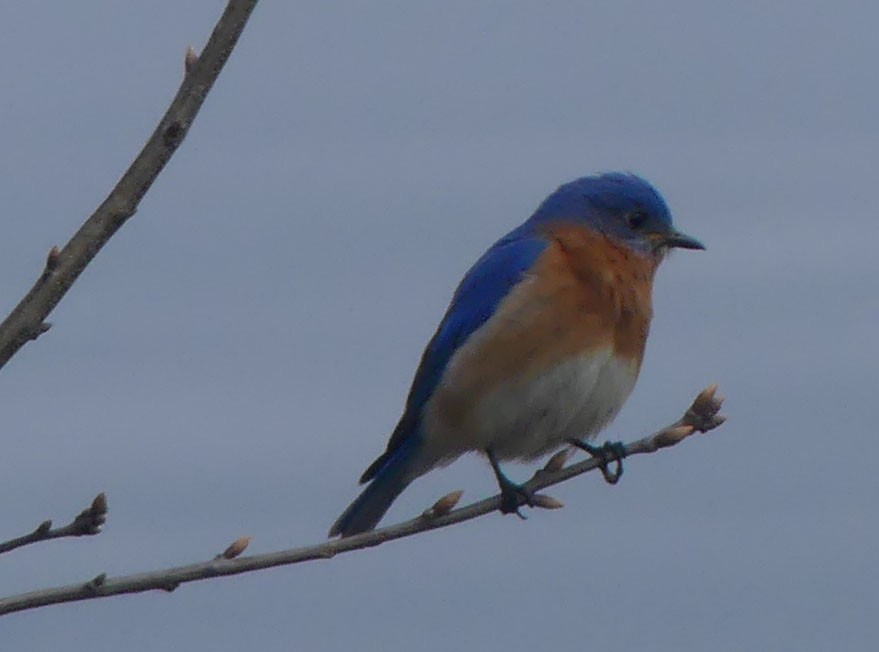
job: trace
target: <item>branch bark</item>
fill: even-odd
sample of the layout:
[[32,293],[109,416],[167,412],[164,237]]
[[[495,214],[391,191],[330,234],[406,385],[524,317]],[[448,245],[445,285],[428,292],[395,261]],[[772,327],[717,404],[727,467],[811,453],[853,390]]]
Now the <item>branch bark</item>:
[[106,520],[107,508],[107,500],[104,493],[100,493],[89,506],[67,525],[52,529],[52,520],[45,520],[33,531],[23,536],[0,543],[0,555],[26,545],[58,538],[83,536],[99,534]]
[[184,80],[168,109],[144,147],[105,200],[62,249],[53,248],[49,253],[43,272],[31,289],[0,326],[0,369],[29,341],[35,339],[51,326],[44,321],[86,267],[106,243],[135,212],[141,200],[184,139],[210,90],[235,46],[258,0],[230,0],[201,55],[196,58],[191,51],[187,51]]
[[[55,604],[100,598],[127,593],[135,593],[158,589],[173,591],[181,584],[223,576],[233,575],[318,559],[329,559],[338,554],[380,545],[385,542],[410,536],[484,516],[499,509],[501,502],[500,494],[452,511],[461,493],[453,492],[439,500],[420,516],[405,522],[369,532],[320,544],[259,555],[238,557],[250,540],[246,536],[238,540],[210,561],[145,573],[111,578],[103,573],[85,583],[57,587],[0,599],[0,615]],[[650,453],[675,445],[697,432],[707,432],[721,425],[726,419],[719,414],[723,399],[716,395],[716,386],[710,386],[701,392],[681,419],[651,435],[624,446],[625,457]],[[553,456],[526,485],[529,490],[538,491],[601,467],[600,461],[593,458],[565,467],[567,451]],[[537,493],[534,506],[553,509],[563,506],[557,499]]]

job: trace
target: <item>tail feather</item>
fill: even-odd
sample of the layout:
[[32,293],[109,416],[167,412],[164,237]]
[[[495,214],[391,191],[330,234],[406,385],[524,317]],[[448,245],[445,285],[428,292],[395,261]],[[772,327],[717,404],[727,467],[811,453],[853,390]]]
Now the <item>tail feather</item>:
[[340,536],[345,537],[371,530],[375,527],[388,510],[393,502],[418,475],[412,463],[415,442],[411,441],[398,448],[377,472],[370,483],[357,498],[353,501],[332,526],[329,532],[329,537]]

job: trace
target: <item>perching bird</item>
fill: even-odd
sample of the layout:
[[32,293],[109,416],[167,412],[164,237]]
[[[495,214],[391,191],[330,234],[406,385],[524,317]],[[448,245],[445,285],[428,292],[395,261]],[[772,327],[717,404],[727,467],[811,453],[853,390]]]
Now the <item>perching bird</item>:
[[359,482],[369,484],[332,526],[329,536],[347,536],[373,529],[396,498],[413,480],[469,451],[484,452],[492,466],[502,494],[501,512],[518,513],[519,504],[531,504],[529,492],[503,475],[498,460],[531,460],[570,443],[608,460],[621,462],[621,450],[613,445],[594,447],[586,443],[614,418],[633,389],[640,368],[652,314],[651,296],[654,273],[670,248],[705,249],[699,241],[675,230],[666,202],[648,182],[631,174],[609,173],[568,182],[546,198],[529,219],[495,243],[464,276],[439,327],[425,349],[407,399],[405,410],[384,451],[365,471]]

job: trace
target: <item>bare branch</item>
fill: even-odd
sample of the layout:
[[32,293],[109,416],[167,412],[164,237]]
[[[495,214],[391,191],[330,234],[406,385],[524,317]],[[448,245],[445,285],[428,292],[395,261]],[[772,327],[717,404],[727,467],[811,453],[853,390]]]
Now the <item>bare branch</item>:
[[26,343],[44,333],[50,326],[43,322],[86,267],[105,244],[135,212],[141,200],[184,139],[205,99],[237,42],[258,0],[230,0],[202,53],[197,57],[188,51],[185,60],[186,73],[177,94],[147,143],[109,195],[60,252],[55,248],[50,252],[43,272],[31,289],[0,326],[0,369]]
[[[460,497],[456,491],[442,498],[424,513],[411,520],[374,531],[310,546],[259,555],[230,558],[225,553],[209,561],[157,571],[114,578],[102,574],[85,583],[52,588],[0,599],[0,615],[48,605],[158,589],[172,591],[184,583],[321,559],[329,559],[340,553],[376,546],[391,540],[412,536],[425,531],[441,528],[489,514],[499,509],[502,498],[498,495],[452,511],[448,511]],[[697,432],[706,432],[720,426],[726,418],[718,415],[723,399],[715,395],[716,385],[702,391],[681,419],[657,432],[623,447],[625,456],[650,453],[675,445]],[[538,491],[600,467],[600,462],[592,458],[567,467],[554,458],[555,462],[537,472],[525,486],[532,491]],[[535,501],[537,507],[556,509],[563,505],[549,495]],[[226,551],[237,552],[250,538],[242,538]]]
[[92,502],[90,506],[83,510],[75,519],[65,526],[52,529],[52,520],[43,521],[34,531],[26,535],[0,543],[0,554],[5,553],[23,546],[52,539],[67,537],[74,537],[99,534],[106,520],[107,508],[107,500],[104,493],[99,493]]

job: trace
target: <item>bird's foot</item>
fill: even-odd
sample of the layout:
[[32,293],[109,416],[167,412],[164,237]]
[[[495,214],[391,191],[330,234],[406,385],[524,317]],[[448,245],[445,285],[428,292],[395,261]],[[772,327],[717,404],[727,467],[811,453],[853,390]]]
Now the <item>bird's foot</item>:
[[500,467],[496,454],[492,448],[488,448],[485,452],[491,465],[501,492],[501,500],[500,511],[504,514],[515,513],[522,521],[527,519],[521,512],[519,508],[522,504],[534,507],[533,492],[525,487],[510,480],[503,472]]
[[509,514],[513,513],[523,520],[527,520],[526,516],[522,514],[519,508],[523,505],[534,506],[533,497],[533,492],[523,485],[512,482],[503,475],[499,480],[501,492],[501,500],[500,511],[504,514]]
[[[595,446],[583,441],[574,439],[569,441],[570,444],[585,451],[598,460],[599,464],[599,468],[606,482],[612,485],[617,483],[620,479],[623,473],[623,467],[622,460],[626,457],[625,445],[621,442],[606,442],[600,446]],[[608,465],[613,462],[617,463],[615,468],[612,472]]]

